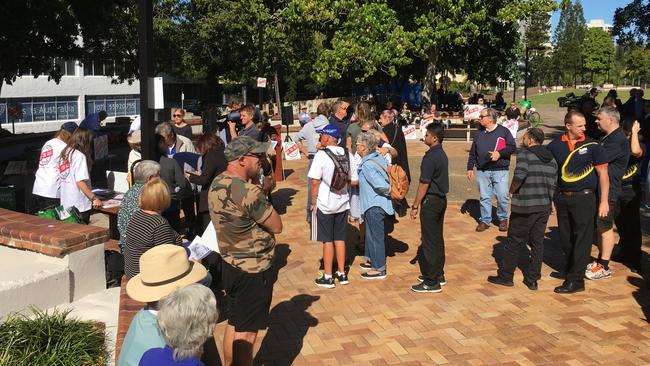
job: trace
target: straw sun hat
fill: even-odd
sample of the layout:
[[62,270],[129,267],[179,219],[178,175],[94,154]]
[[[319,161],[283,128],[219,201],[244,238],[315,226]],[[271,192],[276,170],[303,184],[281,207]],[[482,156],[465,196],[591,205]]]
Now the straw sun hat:
[[207,270],[203,265],[190,261],[184,248],[180,246],[169,244],[163,244],[150,249],[143,254],[140,259],[140,273],[128,281],[126,288],[126,292],[132,299],[142,302],[154,302],[159,300],[177,289],[198,282],[207,276]]

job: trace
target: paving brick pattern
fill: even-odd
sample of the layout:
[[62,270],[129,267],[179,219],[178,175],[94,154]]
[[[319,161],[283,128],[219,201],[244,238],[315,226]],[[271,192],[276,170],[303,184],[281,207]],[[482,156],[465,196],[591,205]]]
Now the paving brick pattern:
[[[320,244],[308,241],[308,227],[304,218],[306,198],[304,161],[286,163],[285,169],[293,170],[286,181],[278,183],[275,201],[282,214],[284,230],[278,237],[278,279],[275,284],[269,330],[260,332],[255,348],[256,364],[275,365],[395,364],[404,365],[431,365],[435,364],[468,365],[498,364],[507,365],[589,365],[593,364],[630,365],[650,364],[650,302],[647,285],[640,275],[632,273],[621,264],[613,263],[613,278],[596,282],[588,282],[586,292],[572,295],[556,295],[552,289],[562,281],[549,275],[564,264],[557,241],[557,225],[554,215],[549,222],[542,278],[537,292],[530,291],[523,285],[521,271],[516,271],[514,288],[500,287],[486,282],[486,277],[496,272],[496,260],[501,258],[505,236],[494,227],[482,233],[475,233],[477,202],[463,199],[471,196],[476,188],[466,182],[462,156],[467,148],[466,144],[449,144],[446,148],[454,157],[451,198],[445,221],[446,259],[445,273],[448,283],[439,294],[418,294],[410,291],[410,285],[417,283],[418,267],[410,263],[419,243],[419,222],[401,217],[388,246],[388,277],[384,280],[362,280],[357,256],[350,270],[350,285],[324,290],[314,285],[322,250]],[[415,180],[418,175],[417,164],[424,148],[409,142]],[[352,230],[348,247],[354,248],[356,231]],[[222,335],[225,324],[221,323],[218,327]],[[220,354],[222,339],[218,340]]]

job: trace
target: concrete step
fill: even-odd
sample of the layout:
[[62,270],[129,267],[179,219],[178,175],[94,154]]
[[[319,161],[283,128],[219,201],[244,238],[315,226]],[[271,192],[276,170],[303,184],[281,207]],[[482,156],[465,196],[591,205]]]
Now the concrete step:
[[60,310],[67,309],[71,310],[70,316],[75,317],[81,320],[89,320],[98,321],[104,323],[106,328],[106,343],[109,350],[110,354],[107,360],[107,366],[114,365],[114,352],[117,330],[120,290],[119,286],[91,294],[71,303],[56,306],[55,308]]
[[68,261],[64,259],[52,257],[32,252],[0,246],[0,267],[2,271],[0,278],[0,303],[0,318],[11,312],[20,312],[29,313],[29,306],[34,306],[42,309],[46,309],[62,303],[69,303],[71,296],[71,278]]

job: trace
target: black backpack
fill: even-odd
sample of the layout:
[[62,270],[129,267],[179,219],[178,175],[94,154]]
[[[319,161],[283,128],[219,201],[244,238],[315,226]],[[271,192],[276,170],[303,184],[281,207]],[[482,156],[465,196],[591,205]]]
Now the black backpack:
[[346,187],[350,180],[350,168],[349,157],[346,151],[341,155],[337,155],[331,152],[329,149],[326,148],[322,150],[330,157],[334,163],[335,169],[330,184],[330,191],[337,191],[341,190]]
[[105,260],[106,282],[106,288],[116,287],[120,287],[121,279],[124,274],[124,258],[122,254],[116,251],[110,250],[105,250]]

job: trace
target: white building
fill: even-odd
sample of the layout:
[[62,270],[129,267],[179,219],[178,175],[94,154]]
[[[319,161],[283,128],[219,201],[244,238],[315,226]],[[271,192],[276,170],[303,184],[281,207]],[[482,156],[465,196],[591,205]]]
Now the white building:
[[48,80],[47,76],[42,75],[36,78],[27,74],[19,78],[11,85],[3,84],[0,93],[0,125],[4,129],[12,132],[12,120],[15,127],[15,133],[56,131],[63,122],[70,121],[80,122],[87,114],[104,110],[108,113],[107,122],[114,121],[116,117],[125,116],[133,117],[140,114],[139,93],[139,82],[116,84],[112,83],[112,77],[121,65],[112,61],[95,62],[82,65],[76,61],[55,60],[64,75],[59,84]]
[[587,25],[588,28],[598,28],[604,30],[606,33],[611,34],[612,25],[610,24],[604,23],[606,22],[602,19],[591,19]]

